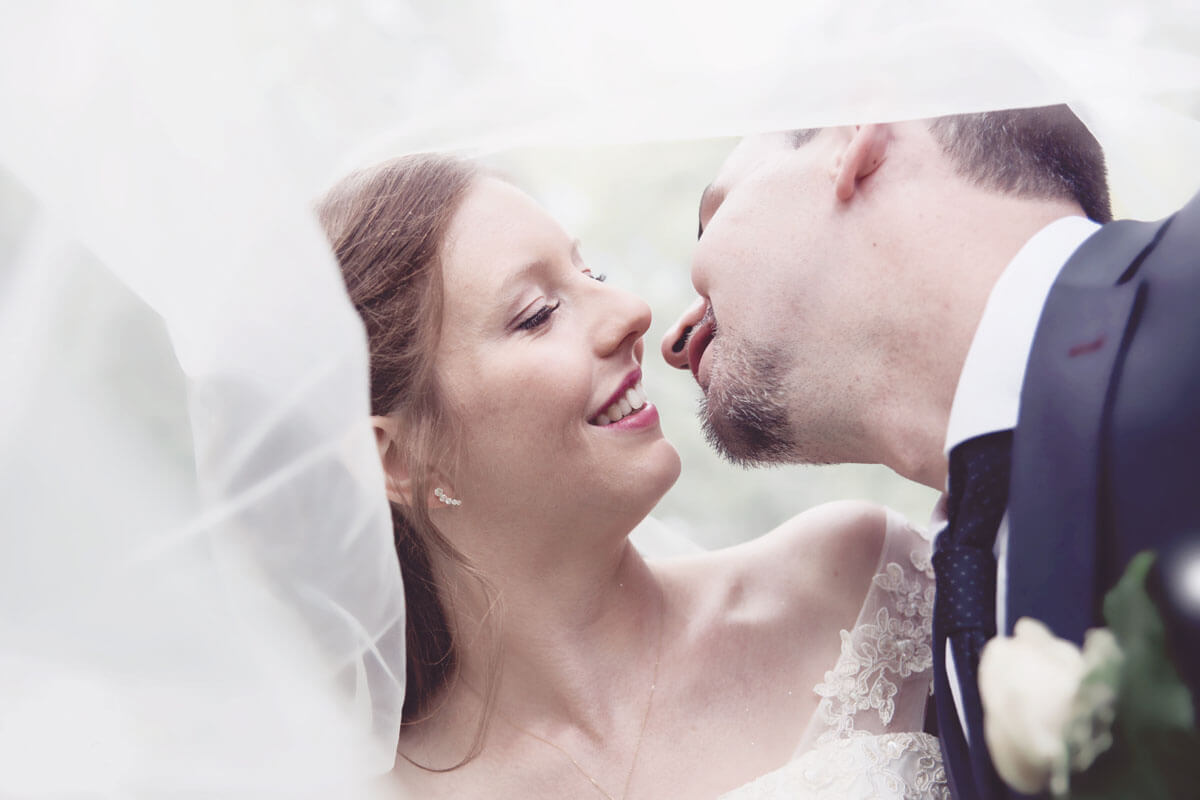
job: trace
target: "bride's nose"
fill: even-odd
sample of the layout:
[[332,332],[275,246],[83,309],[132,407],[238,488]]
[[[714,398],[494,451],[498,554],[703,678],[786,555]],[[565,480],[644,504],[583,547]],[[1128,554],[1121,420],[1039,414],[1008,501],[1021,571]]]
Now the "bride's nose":
[[707,300],[699,296],[694,303],[686,309],[667,331],[661,343],[661,350],[663,358],[669,365],[678,369],[689,369],[686,345],[687,339],[693,328],[702,318],[707,306]]
[[606,356],[620,350],[628,343],[636,347],[649,329],[651,321],[651,308],[640,296],[616,287],[606,286],[602,289],[608,301],[599,317],[596,344],[599,353]]

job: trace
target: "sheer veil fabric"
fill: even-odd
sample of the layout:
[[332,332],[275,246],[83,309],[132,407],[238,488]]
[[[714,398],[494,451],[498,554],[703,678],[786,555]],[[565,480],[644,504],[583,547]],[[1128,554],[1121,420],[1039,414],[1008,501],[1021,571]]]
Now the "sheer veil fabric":
[[321,187],[352,166],[399,152],[442,147],[485,153],[520,144],[599,143],[698,137],[1069,101],[1107,148],[1119,213],[1150,218],[1172,211],[1194,191],[1200,170],[1200,25],[1188,0],[1131,5],[1115,2],[966,4],[863,2],[741,3],[718,18],[684,2],[612,2],[599,9],[549,2],[220,2],[184,6],[129,0],[100,4],[3,2],[0,60],[0,475],[0,797],[367,796],[371,778],[391,767],[403,693],[403,597],[367,414],[366,357],[362,331],[309,208]]

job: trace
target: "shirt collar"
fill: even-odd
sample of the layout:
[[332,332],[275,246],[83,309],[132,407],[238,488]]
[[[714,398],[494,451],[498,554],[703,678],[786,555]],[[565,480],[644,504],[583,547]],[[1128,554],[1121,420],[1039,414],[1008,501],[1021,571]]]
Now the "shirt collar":
[[1085,217],[1069,216],[1058,219],[1040,230],[1021,248],[999,277],[990,294],[963,366],[949,416],[945,446],[946,455],[959,443],[986,433],[1014,428],[1017,422],[1020,395],[1026,366],[1042,309],[1057,275],[1075,250],[1100,227]]

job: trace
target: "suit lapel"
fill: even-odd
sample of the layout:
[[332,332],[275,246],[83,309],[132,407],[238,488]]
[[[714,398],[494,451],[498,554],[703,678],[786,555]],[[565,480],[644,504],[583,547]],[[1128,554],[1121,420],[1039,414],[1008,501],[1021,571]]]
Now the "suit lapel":
[[[957,798],[974,796],[973,770],[965,738],[962,731],[953,698],[946,666],[945,647],[935,647],[934,658],[934,686],[938,724],[938,735],[944,756],[944,765],[952,797]],[[945,635],[935,617],[932,642],[945,643]]]
[[1013,467],[1009,507],[1010,534],[1006,626],[1010,634],[1017,619],[1028,615],[1044,621],[1056,635],[1081,643],[1084,631],[1097,622],[1099,601],[1096,580],[1097,536],[1103,492],[1103,429],[1123,343],[1145,288],[1132,277],[1160,224],[1121,222],[1108,225],[1086,242],[1068,262],[1046,301],[1026,371],[1013,447]]

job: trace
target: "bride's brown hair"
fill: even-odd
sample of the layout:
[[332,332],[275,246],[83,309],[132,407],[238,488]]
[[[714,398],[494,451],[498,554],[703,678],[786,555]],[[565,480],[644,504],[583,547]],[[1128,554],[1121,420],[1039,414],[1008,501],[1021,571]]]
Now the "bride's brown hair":
[[[448,570],[486,585],[485,579],[437,528],[429,513],[430,478],[433,467],[454,463],[455,414],[444,402],[433,364],[442,324],[443,290],[441,256],[447,228],[479,172],[471,163],[443,155],[416,155],[395,159],[347,176],[327,192],[318,205],[318,218],[334,250],[350,297],[365,326],[369,345],[371,414],[399,419],[406,441],[407,470],[412,482],[409,504],[391,503],[394,538],[405,590],[406,614],[406,691],[402,716],[404,726],[416,724],[434,713],[432,702],[458,674],[460,655],[438,578]],[[483,695],[484,709],[473,745],[461,764],[471,759],[481,748],[496,689],[495,653]]]

